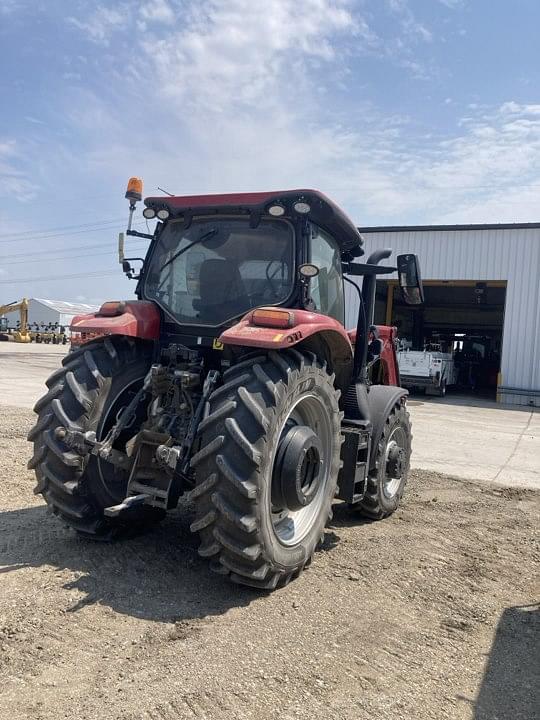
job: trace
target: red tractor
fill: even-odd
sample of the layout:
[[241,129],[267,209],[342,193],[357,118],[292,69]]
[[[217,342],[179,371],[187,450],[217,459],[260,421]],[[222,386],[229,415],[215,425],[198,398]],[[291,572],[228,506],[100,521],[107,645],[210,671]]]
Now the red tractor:
[[[368,518],[381,519],[396,511],[408,476],[412,433],[405,404],[407,391],[399,387],[392,330],[373,326],[376,277],[397,270],[377,264],[392,251],[375,251],[364,264],[356,260],[363,254],[361,234],[348,217],[328,198],[314,190],[180,197],[150,197],[145,200],[144,218],[158,220],[153,235],[130,229],[135,205],[142,195],[142,181],[131,179],[126,196],[131,201],[128,234],[149,238],[150,246],[138,274],[120,246],[124,272],[137,279],[136,301],[107,301],[96,314],[75,317],[71,329],[77,344],[47,381],[48,391],[34,406],[39,420],[29,434],[35,450],[28,466],[36,471],[37,487],[54,513],[84,537],[106,539],[147,526],[162,518],[187,492],[196,512],[190,529],[200,536],[199,554],[209,560],[212,569],[236,582],[269,590],[290,581],[309,563],[320,541],[336,497]],[[398,277],[406,303],[422,303],[422,288],[416,255],[397,257]],[[357,327],[352,332],[345,329],[344,280],[362,276]]]

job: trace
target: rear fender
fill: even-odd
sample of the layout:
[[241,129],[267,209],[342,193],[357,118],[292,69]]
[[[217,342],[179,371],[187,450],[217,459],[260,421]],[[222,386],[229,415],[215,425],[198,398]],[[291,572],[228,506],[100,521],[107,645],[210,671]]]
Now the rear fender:
[[248,313],[240,322],[223,332],[218,339],[226,346],[241,348],[248,347],[272,350],[285,350],[292,347],[312,352],[328,363],[330,371],[336,373],[336,386],[340,388],[347,387],[352,369],[353,349],[348,335],[342,324],[330,317],[309,311],[295,309],[290,311],[294,318],[293,326],[286,328],[274,328],[255,325],[252,321],[252,312]]
[[370,470],[375,468],[376,454],[377,447],[381,438],[385,423],[388,416],[396,404],[403,403],[408,395],[408,391],[400,387],[380,385],[374,385],[369,388],[367,397],[368,401],[370,417],[372,424],[372,435],[371,446],[372,450],[370,458]]
[[73,345],[79,345],[99,337],[114,335],[119,335],[150,340],[158,340],[160,330],[160,312],[154,303],[145,301],[118,301],[120,302],[105,303],[97,313],[75,316],[70,326]]

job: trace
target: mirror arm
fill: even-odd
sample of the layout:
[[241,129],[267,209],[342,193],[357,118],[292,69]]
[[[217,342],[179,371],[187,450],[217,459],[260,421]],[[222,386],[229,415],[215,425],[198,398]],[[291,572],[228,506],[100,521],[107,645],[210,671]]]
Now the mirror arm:
[[397,267],[381,266],[373,264],[355,263],[350,263],[348,264],[343,264],[343,272],[349,275],[357,276],[390,274],[397,271]]
[[127,230],[126,234],[129,236],[134,236],[152,240],[154,237],[154,235],[146,233],[142,233],[134,230]]

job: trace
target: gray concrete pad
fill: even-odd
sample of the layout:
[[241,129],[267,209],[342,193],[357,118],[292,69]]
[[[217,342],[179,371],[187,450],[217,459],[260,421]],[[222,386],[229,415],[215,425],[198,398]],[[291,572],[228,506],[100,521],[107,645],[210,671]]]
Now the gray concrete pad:
[[540,488],[540,412],[534,408],[501,405],[491,401],[449,394],[445,399],[412,396],[409,400],[409,409],[413,424],[413,467],[441,472],[463,478],[490,482],[510,486]]
[[[413,446],[412,467],[436,471],[466,479],[511,486],[540,488],[540,414],[539,409],[508,407],[470,397],[450,394],[444,399],[413,395],[408,402],[413,424]],[[45,391],[45,380],[59,366],[68,346],[4,343],[0,343],[0,404],[32,408],[35,402]]]
[[32,408],[38,398],[46,392],[45,382],[48,376],[61,365],[62,358],[69,349],[69,345],[29,344],[10,342],[0,342],[0,404],[16,406],[26,408]]

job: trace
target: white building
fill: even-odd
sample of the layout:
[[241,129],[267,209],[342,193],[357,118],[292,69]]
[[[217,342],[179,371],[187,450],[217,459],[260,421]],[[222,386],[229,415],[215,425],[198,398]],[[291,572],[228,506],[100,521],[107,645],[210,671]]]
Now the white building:
[[[378,282],[376,322],[397,325],[400,336],[417,340],[417,346],[425,337],[460,335],[487,339],[490,355],[493,393],[501,403],[540,406],[540,223],[518,223],[520,224],[389,227],[359,228],[365,240],[365,260],[374,249],[393,248],[392,263],[398,253],[411,252],[419,256],[426,296],[425,306],[420,312],[406,308],[400,301],[395,274]],[[355,323],[357,299],[354,289],[346,283],[349,307],[348,326]]]
[[[97,306],[81,303],[76,303],[36,298],[31,298],[29,301],[28,322],[32,330],[35,322],[40,326],[58,323],[58,325],[63,326],[68,329],[72,319],[76,315],[95,312],[99,309]],[[19,311],[6,314],[10,328],[15,327],[20,318]]]

